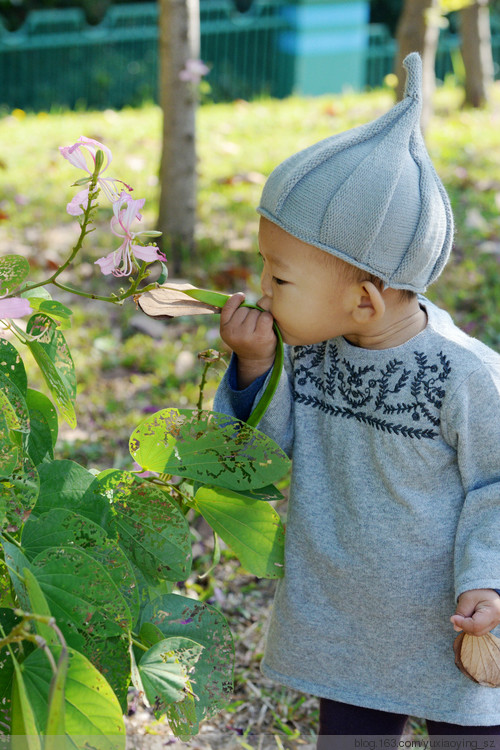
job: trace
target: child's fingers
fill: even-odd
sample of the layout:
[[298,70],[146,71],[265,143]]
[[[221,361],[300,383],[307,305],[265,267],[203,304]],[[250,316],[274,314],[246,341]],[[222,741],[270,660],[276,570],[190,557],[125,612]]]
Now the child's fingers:
[[495,620],[491,618],[491,614],[486,610],[480,610],[471,617],[467,617],[460,615],[455,615],[450,618],[456,632],[464,631],[469,634],[479,636],[484,635],[494,628],[496,624]]
[[236,311],[240,306],[245,299],[245,293],[239,292],[230,297],[224,306],[221,311],[220,320],[222,326],[226,325],[231,319]]

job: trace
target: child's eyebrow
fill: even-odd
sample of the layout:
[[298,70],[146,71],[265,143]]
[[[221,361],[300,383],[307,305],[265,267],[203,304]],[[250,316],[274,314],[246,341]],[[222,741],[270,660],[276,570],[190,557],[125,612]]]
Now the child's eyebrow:
[[[284,270],[289,270],[290,266],[283,261],[278,257],[273,255],[270,259],[274,265]],[[261,258],[264,259],[264,258],[260,250],[259,249],[258,253]]]

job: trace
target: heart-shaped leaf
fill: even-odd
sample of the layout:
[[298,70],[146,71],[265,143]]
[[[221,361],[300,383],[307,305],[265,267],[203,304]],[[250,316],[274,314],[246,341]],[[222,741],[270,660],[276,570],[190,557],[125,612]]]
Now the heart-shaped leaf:
[[142,422],[132,435],[130,441],[130,453],[139,465],[146,469],[166,474],[177,475],[239,491],[265,487],[281,478],[288,470],[289,460],[276,443],[259,431],[225,415],[207,411],[164,409],[152,415]]
[[246,498],[239,494],[223,488],[205,486],[199,488],[195,496],[196,507],[213,529],[235,553],[244,568],[254,575],[266,578],[277,578],[283,576],[284,560],[284,546],[285,532],[278,515],[272,506],[252,498]]
[[[188,638],[205,647],[196,665],[192,688],[197,697],[195,703],[197,717],[199,721],[221,710],[227,703],[228,697],[232,690],[233,681],[234,646],[230,629],[223,615],[214,607],[180,595],[171,594],[161,596],[145,606],[141,616],[141,623],[144,628],[146,624],[152,624],[162,633],[164,638],[176,636]],[[146,629],[147,637],[154,638],[155,631]]]
[[203,649],[202,645],[188,638],[182,637],[170,637],[157,643],[144,653],[138,665],[138,669],[147,699],[154,708],[157,717],[165,712],[166,707],[171,704],[183,701],[188,694],[192,692],[190,680]]

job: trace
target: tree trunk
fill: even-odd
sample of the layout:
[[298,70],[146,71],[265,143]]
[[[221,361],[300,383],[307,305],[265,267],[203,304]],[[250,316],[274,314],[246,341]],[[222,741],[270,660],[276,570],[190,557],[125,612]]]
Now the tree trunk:
[[494,69],[491,44],[491,36],[488,0],[479,0],[460,11],[461,33],[461,47],[465,70],[465,104],[474,107],[484,106],[488,100],[488,91],[494,79]]
[[192,258],[196,215],[196,156],[195,117],[197,102],[197,87],[193,82],[181,79],[180,75],[188,60],[197,60],[200,55],[199,7],[198,0],[160,0],[159,54],[160,58],[160,102],[163,112],[163,136],[160,172],[160,199],[158,228],[163,234],[161,245],[175,274],[179,274],[182,267],[182,257],[187,252]]
[[407,54],[415,51],[419,52],[422,58],[423,70],[423,108],[421,122],[422,130],[424,131],[432,114],[433,108],[432,100],[435,88],[435,61],[439,35],[439,25],[429,20],[429,12],[437,8],[437,0],[406,0],[397,26],[396,35],[398,46],[398,52],[396,58],[396,72],[399,82],[396,90],[398,100],[403,99],[405,80],[405,76],[402,63]]

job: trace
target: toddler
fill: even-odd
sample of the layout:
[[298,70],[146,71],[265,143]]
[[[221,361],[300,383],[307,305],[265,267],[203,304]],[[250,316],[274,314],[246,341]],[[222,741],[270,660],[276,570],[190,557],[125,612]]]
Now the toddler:
[[429,735],[486,735],[500,738],[500,691],[473,683],[454,665],[453,642],[458,630],[480,636],[500,625],[500,405],[500,356],[458,329],[447,314],[421,295],[442,271],[452,246],[453,222],[449,199],[430,161],[420,132],[421,60],[415,52],[406,58],[407,80],[405,99],[376,121],[332,137],[291,156],[274,170],[264,188],[260,206],[259,245],[263,263],[261,311],[240,307],[244,295],[232,295],[221,314],[221,336],[235,354],[216,395],[214,409],[245,419],[261,395],[275,356],[274,318],[287,345],[284,369],[277,392],[259,426],[293,458],[287,526],[284,577],[278,582],[262,665],[264,674],[284,685],[320,697],[319,748],[334,747],[336,737],[368,735],[401,736],[408,715],[426,718]]

